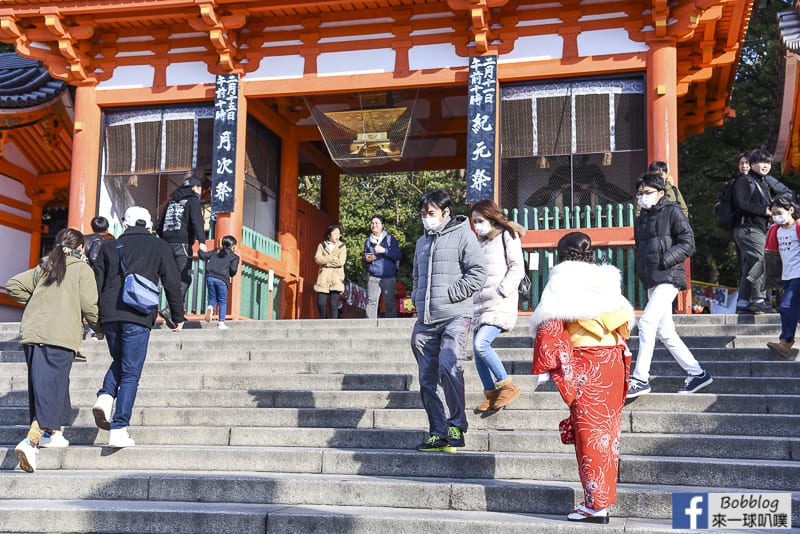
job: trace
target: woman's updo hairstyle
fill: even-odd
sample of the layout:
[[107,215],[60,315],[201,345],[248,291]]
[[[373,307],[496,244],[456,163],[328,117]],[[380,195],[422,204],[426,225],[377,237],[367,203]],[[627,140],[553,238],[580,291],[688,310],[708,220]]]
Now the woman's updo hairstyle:
[[580,261],[588,263],[595,263],[595,258],[593,249],[591,239],[587,234],[580,232],[572,232],[563,236],[559,241],[557,245],[557,258],[559,263],[566,261]]

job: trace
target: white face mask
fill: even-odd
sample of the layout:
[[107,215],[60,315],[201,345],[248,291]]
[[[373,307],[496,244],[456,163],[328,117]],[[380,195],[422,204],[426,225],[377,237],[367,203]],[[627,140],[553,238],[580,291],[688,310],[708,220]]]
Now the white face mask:
[[425,217],[421,220],[426,231],[431,231],[437,228],[441,225],[442,221],[437,217]]
[[658,192],[653,192],[653,193],[642,195],[637,195],[637,201],[640,207],[644,209],[649,209],[653,207],[657,202],[657,198]]
[[487,235],[492,229],[490,222],[482,222],[480,223],[474,223],[474,227],[477,234],[482,237]]
[[775,214],[771,216],[774,223],[782,225],[787,223],[789,219],[787,215],[785,214]]

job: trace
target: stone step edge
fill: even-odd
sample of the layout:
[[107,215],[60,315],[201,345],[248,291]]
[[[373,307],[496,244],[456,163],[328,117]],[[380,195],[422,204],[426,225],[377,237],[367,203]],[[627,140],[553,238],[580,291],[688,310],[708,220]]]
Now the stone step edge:
[[[43,471],[38,475],[37,482],[48,486],[64,480],[91,481],[109,479],[101,483],[124,485],[130,481],[167,481],[172,480],[185,484],[187,480],[201,479],[207,481],[262,484],[266,482],[301,484],[306,483],[318,483],[327,479],[349,483],[384,484],[391,487],[424,484],[450,492],[449,486],[477,486],[496,491],[525,487],[527,491],[544,492],[571,490],[578,499],[583,491],[579,482],[526,479],[513,480],[499,479],[439,479],[427,477],[409,477],[315,474],[269,473],[256,473],[244,471],[197,472],[189,471],[158,472],[146,471],[123,471],[111,473],[104,471],[77,470],[67,472]],[[620,483],[617,488],[620,501],[646,496],[652,500],[654,493],[662,498],[675,493],[771,493],[775,491],[757,489],[667,485],[651,485]],[[150,497],[148,492],[148,497],[141,499],[128,499],[129,502],[194,502],[190,501],[173,501]],[[16,478],[21,477],[20,482],[30,475],[20,472],[6,474],[12,485],[17,483]],[[800,504],[800,491],[791,492],[793,508]],[[270,502],[269,505],[301,505],[296,502]],[[114,495],[103,498],[99,496],[89,500],[103,501],[116,499]],[[225,504],[253,504],[246,501],[229,501]],[[224,502],[207,499],[201,502],[220,504]],[[0,498],[0,503],[16,500]],[[31,497],[35,500],[42,501],[54,500]],[[444,510],[456,510],[452,508],[430,508]],[[655,514],[649,518],[662,519]]]
[[[764,440],[791,444],[800,442],[800,436],[771,436],[728,434],[675,433],[628,431],[622,431],[622,439],[633,436],[640,439],[677,439],[711,440],[718,442],[730,440],[737,441],[755,441]],[[93,426],[65,426],[65,436],[70,440],[70,448],[86,448],[105,447],[106,438],[104,432]],[[180,427],[185,431],[216,431],[228,434],[229,443],[224,444],[195,446],[205,448],[252,447],[266,449],[282,448],[313,449],[319,446],[304,447],[297,445],[274,446],[244,445],[230,442],[230,434],[233,430],[253,427],[216,425],[208,426],[187,425]],[[481,429],[468,432],[471,437],[495,436],[552,439],[559,434],[557,430],[525,430]],[[344,431],[362,434],[380,434],[389,432],[411,436],[424,436],[426,432],[422,429],[398,428],[400,429],[374,428],[306,427],[311,430],[339,432]],[[0,425],[0,433],[18,433],[20,441],[24,437],[28,427],[23,425]],[[163,432],[174,430],[174,426],[155,425],[133,426],[134,431]],[[380,449],[336,446],[326,448],[337,450],[390,451],[411,450],[406,447]],[[540,454],[540,451],[512,451],[482,450],[466,447],[463,451],[490,454],[510,452],[517,454]],[[138,446],[171,447],[182,447],[182,443],[162,443],[154,444],[142,443]],[[267,427],[276,432],[306,430],[291,426],[285,427]],[[95,433],[95,441],[76,440],[76,434],[88,434]],[[18,442],[0,442],[0,450],[6,448],[11,452]],[[749,460],[754,458],[740,458],[736,456],[726,456],[725,459],[734,459]],[[659,455],[655,457],[675,458],[675,456]],[[717,458],[712,456],[703,456],[702,458],[710,459]]]
[[[65,521],[58,522],[58,516],[66,519],[71,515],[94,520],[95,525],[102,521],[121,521],[150,512],[161,517],[166,513],[199,521],[219,515],[254,517],[262,525],[251,533],[281,534],[287,532],[350,532],[357,534],[379,531],[390,532],[399,525],[409,521],[403,532],[413,534],[442,530],[464,532],[468,534],[483,532],[501,532],[511,534],[526,534],[532,532],[573,532],[599,528],[593,525],[577,525],[566,521],[564,515],[555,515],[473,511],[412,509],[319,505],[222,505],[210,506],[206,503],[164,502],[148,502],[149,506],[143,507],[143,501],[113,501],[113,507],[102,501],[37,501],[13,500],[0,503],[0,517],[5,515],[22,517],[27,526],[29,516],[37,516],[37,524],[41,526],[56,520],[56,527],[63,526]],[[613,517],[613,507],[610,523],[601,529],[605,533],[624,534],[645,534],[655,532],[674,532],[670,520]],[[188,532],[214,532],[205,528],[199,531],[186,530],[198,526],[176,524],[171,531],[177,534]],[[797,533],[800,529],[782,530]]]
[[[413,449],[343,448],[282,446],[270,447],[249,446],[179,445],[137,445],[129,449],[111,449],[103,444],[99,445],[69,447],[72,449],[96,449],[111,450],[116,453],[128,450],[160,451],[179,452],[185,454],[195,451],[214,451],[231,454],[244,450],[254,453],[264,453],[268,451],[277,453],[299,451],[325,455],[343,454],[376,455],[442,455],[447,453],[430,453],[420,452]],[[748,464],[769,467],[781,466],[792,469],[800,469],[800,463],[796,460],[742,459],[732,458],[711,458],[688,456],[654,456],[630,454],[621,454],[620,463],[629,460],[633,462],[676,462],[701,465],[709,463],[737,466]],[[461,450],[456,453],[448,454],[444,458],[473,457],[524,457],[528,456],[547,457],[560,460],[575,458],[574,449],[564,453],[548,452],[502,452]],[[0,456],[14,458],[13,447],[0,447]],[[56,454],[67,451],[67,449],[48,449]],[[0,469],[0,472],[12,471],[13,469]],[[171,471],[166,467],[163,471]]]

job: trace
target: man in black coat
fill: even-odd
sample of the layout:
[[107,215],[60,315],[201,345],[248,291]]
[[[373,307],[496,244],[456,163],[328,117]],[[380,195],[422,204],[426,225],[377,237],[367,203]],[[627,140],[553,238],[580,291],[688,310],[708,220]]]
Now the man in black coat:
[[[186,301],[186,294],[191,283],[192,249],[195,242],[199,242],[199,250],[207,251],[205,243],[206,238],[200,198],[202,188],[200,180],[194,177],[190,177],[174,192],[173,197],[166,206],[157,223],[157,233],[172,249],[176,266],[180,275],[180,280],[182,303]],[[168,310],[163,310],[161,314],[168,326],[174,328]]]
[[734,221],[733,235],[740,261],[740,281],[738,292],[737,313],[776,313],[766,299],[763,274],[751,282],[747,277],[752,267],[763,260],[767,231],[771,223],[770,203],[775,197],[782,197],[793,201],[793,193],[789,188],[770,175],[772,156],[764,150],[754,150],[749,155],[750,170],[748,174],[740,175],[734,183],[733,202],[737,215]]
[[[96,280],[98,284],[100,321],[103,327],[110,354],[113,360],[106,374],[93,409],[96,424],[100,429],[110,430],[109,446],[118,448],[136,445],[127,432],[141,374],[146,356],[150,333],[155,321],[157,308],[148,314],[142,313],[127,305],[122,299],[123,280],[124,275],[120,259],[121,253],[129,273],[136,273],[155,283],[161,282],[172,314],[170,319],[176,326],[175,331],[182,329],[184,319],[178,272],[169,245],[151,233],[152,221],[149,213],[145,208],[134,206],[127,209],[124,217],[125,231],[117,240],[104,243],[94,266]],[[112,419],[111,415],[114,398],[117,402]]]
[[694,251],[694,236],[688,219],[677,202],[669,201],[665,196],[666,182],[660,174],[648,173],[637,179],[637,198],[641,211],[634,228],[635,249],[635,271],[648,293],[648,302],[640,317],[638,324],[639,346],[635,369],[632,373],[627,397],[631,398],[650,393],[649,374],[656,338],[660,339],[676,361],[689,374],[684,387],[677,393],[693,393],[711,384],[713,380],[710,374],[703,370],[688,348],[676,332],[672,316],[672,305],[679,291],[686,288],[686,276],[684,263]]

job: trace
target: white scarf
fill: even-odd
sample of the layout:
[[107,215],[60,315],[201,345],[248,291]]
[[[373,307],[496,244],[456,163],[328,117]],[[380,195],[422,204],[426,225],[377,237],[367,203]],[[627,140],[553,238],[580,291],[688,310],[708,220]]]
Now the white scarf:
[[596,318],[604,313],[613,311],[621,307],[629,308],[633,318],[633,308],[621,292],[621,273],[616,267],[609,265],[599,265],[576,261],[567,261],[557,265],[550,270],[548,282],[529,321],[531,336],[535,337],[539,324],[552,320],[575,321]]
[[387,233],[384,229],[377,237],[376,235],[371,233],[369,237],[369,241],[375,246],[379,245],[382,241],[387,235]]

